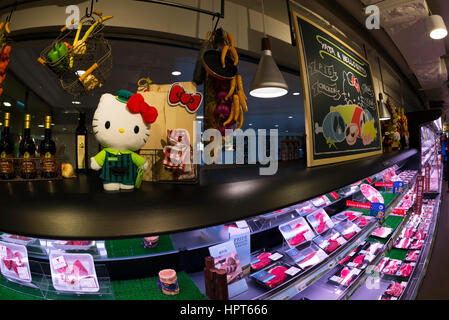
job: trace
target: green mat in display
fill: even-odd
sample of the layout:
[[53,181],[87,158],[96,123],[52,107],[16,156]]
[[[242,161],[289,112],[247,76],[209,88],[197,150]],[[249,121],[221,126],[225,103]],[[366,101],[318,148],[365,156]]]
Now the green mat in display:
[[175,250],[169,235],[162,235],[159,239],[159,243],[157,247],[153,248],[143,248],[143,238],[135,238],[119,240],[106,240],[105,244],[108,255],[109,258],[113,258],[128,257],[146,255],[153,254]]
[[407,250],[401,249],[392,248],[386,255],[386,257],[393,259],[404,261],[407,255]]
[[143,279],[119,281],[114,281],[112,284],[115,297],[116,300],[208,300],[200,291],[188,275],[184,272],[178,272],[177,274],[180,291],[179,295],[170,296],[163,294],[159,289],[157,285],[158,277],[152,277]]
[[17,289],[23,292],[19,292],[7,287],[4,286],[9,284],[8,283],[5,279],[0,276],[0,300],[43,300],[43,298],[38,298],[37,296],[41,295],[41,294],[40,290],[22,286],[16,285],[21,289]]

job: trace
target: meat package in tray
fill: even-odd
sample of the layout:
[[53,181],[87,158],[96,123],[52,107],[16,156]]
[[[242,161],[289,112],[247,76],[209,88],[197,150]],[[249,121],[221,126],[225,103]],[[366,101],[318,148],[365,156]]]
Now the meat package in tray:
[[18,244],[26,246],[27,245],[32,242],[36,240],[35,238],[28,237],[17,235],[10,234],[6,233],[3,233],[1,236],[3,240],[9,242]]
[[416,231],[415,229],[409,228],[403,228],[403,230],[401,232],[400,237],[402,238],[406,238],[408,239],[413,237]]
[[396,273],[396,276],[401,277],[407,278],[410,276],[414,269],[416,264],[412,262],[413,263],[402,263],[402,265],[401,265]]
[[393,281],[388,287],[386,291],[379,297],[379,300],[396,300],[400,299],[407,285],[407,282],[397,282]]
[[409,249],[410,245],[411,245],[413,240],[408,238],[398,238],[395,242],[393,246],[394,248],[401,249]]
[[375,255],[366,254],[366,252],[365,252],[360,251],[355,254],[347,261],[345,265],[349,267],[353,267],[358,269],[363,270],[368,267],[369,264],[375,259]]
[[353,221],[359,228],[363,228],[369,223],[376,218],[373,217],[365,216],[361,216],[359,217]]
[[325,232],[334,226],[334,222],[330,219],[328,215],[324,209],[320,209],[315,212],[306,216],[307,221],[308,221],[314,230],[317,234],[321,234]]
[[356,234],[360,232],[361,230],[357,225],[349,221],[343,221],[334,226],[334,229],[342,235],[344,239],[348,241],[353,238]]
[[250,266],[251,264],[251,271],[256,271],[271,265],[272,264],[273,264],[277,261],[283,258],[282,254],[276,251],[270,251],[263,249],[264,250],[259,250],[253,253],[252,252]]
[[372,236],[380,238],[387,238],[393,231],[393,229],[389,227],[379,227],[373,231]]
[[418,259],[421,251],[419,250],[409,250],[406,257],[405,256],[405,261],[410,262],[416,262]]
[[254,279],[258,283],[268,289],[272,289],[291,279],[292,277],[300,271],[300,269],[281,262],[278,262],[272,265],[250,275],[250,278]]
[[356,278],[357,278],[361,271],[360,269],[346,266],[338,266],[336,271],[333,276],[331,276],[328,280],[328,282],[334,285],[347,287],[347,286],[351,285]]
[[279,225],[279,230],[290,247],[292,248],[305,242],[312,240],[316,235],[314,231],[310,227],[306,221],[303,217],[299,217],[289,222]]
[[400,267],[403,261],[394,259],[389,259],[385,266],[382,270],[382,273],[385,275],[396,275],[396,274]]
[[338,232],[333,229],[329,229],[325,234],[318,236],[313,239],[313,242],[316,244],[328,254],[332,253],[342,245],[346,243],[347,242]]
[[355,220],[363,214],[361,212],[346,210],[344,211],[339,213],[333,216],[332,217],[333,222],[337,224],[338,223],[346,220],[350,221],[354,221]]
[[307,244],[286,250],[285,252],[301,269],[305,270],[321,262],[326,259],[328,255],[314,243],[309,243],[311,244]]
[[91,248],[95,243],[95,241],[83,240],[54,240],[56,241],[52,241],[52,246],[57,249],[66,250],[87,250]]
[[5,277],[9,279],[28,283],[32,281],[26,246],[22,245],[0,241],[0,246],[1,272]]
[[89,293],[94,293],[99,291],[99,285],[96,273],[93,257],[89,254],[84,254],[66,253],[59,251],[51,251],[49,259],[53,285],[56,290],[66,292]]

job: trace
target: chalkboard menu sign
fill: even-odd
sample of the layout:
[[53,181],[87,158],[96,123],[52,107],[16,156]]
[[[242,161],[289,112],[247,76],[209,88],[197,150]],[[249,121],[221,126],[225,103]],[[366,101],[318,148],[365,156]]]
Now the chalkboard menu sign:
[[315,166],[360,158],[382,153],[381,131],[377,104],[370,66],[367,60],[327,31],[294,11],[293,16],[298,46],[304,95],[307,143],[307,166]]

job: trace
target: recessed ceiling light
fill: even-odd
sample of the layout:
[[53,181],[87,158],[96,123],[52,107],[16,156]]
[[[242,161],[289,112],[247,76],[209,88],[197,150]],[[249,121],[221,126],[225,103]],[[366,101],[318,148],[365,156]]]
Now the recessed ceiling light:
[[37,126],[40,128],[44,128],[44,125],[41,124]]
[[173,76],[177,76],[181,75],[181,72],[180,71],[174,71],[171,73]]
[[7,107],[11,107],[11,103],[9,102],[3,102],[3,105]]
[[72,101],[72,104],[75,104],[78,105],[82,103],[79,101]]
[[290,119],[291,119],[294,117],[292,116],[287,117]]
[[252,126],[252,123],[249,123],[249,126]]
[[300,92],[294,92],[293,95],[296,96],[300,95]]
[[55,124],[53,123],[51,123],[51,126],[55,126]]

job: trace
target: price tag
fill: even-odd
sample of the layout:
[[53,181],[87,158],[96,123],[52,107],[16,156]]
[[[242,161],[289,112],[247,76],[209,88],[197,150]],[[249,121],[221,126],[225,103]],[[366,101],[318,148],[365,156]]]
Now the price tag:
[[300,270],[301,269],[294,267],[289,268],[286,272],[285,270],[285,273],[291,276],[293,276],[297,274]]
[[243,229],[248,228],[248,225],[246,221],[244,220],[240,220],[242,221],[236,221],[236,224],[238,228]]
[[269,256],[269,259],[273,261],[276,261],[282,258],[284,256],[280,254],[276,252],[276,253],[273,254]]
[[7,257],[7,251],[6,246],[2,246],[4,245],[0,246],[0,257],[3,257],[1,258]]
[[28,270],[26,267],[18,267],[17,270],[18,274],[20,279],[29,279],[29,275]]
[[297,285],[296,284],[296,288],[299,294],[301,292],[306,288],[306,285],[302,282],[300,283]]
[[91,277],[87,277],[89,278],[84,278],[80,280],[80,287],[83,288],[97,288],[97,284],[96,283],[95,278]]
[[64,267],[67,266],[67,265],[63,256],[59,256],[52,259],[52,264],[54,269],[59,269]]

